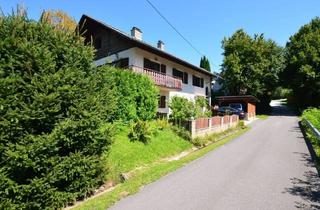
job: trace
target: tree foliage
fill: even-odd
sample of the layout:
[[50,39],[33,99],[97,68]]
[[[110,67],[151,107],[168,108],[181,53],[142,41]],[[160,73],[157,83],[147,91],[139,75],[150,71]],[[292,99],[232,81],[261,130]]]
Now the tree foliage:
[[261,105],[268,105],[271,99],[272,91],[276,88],[279,78],[279,73],[284,67],[283,49],[277,45],[274,41],[265,39],[263,35],[254,35],[254,37],[249,36],[244,30],[240,29],[233,34],[230,38],[225,38],[222,43],[222,47],[224,50],[224,58],[222,66],[222,76],[224,79],[224,88],[232,95],[243,95],[248,94],[257,96],[260,101],[262,102]]
[[40,21],[49,23],[58,29],[67,31],[74,32],[77,26],[77,22],[71,17],[66,13],[61,10],[48,10],[43,12],[40,18]]
[[[115,94],[112,88],[107,85],[101,88],[101,80],[96,76],[101,74],[92,66],[94,51],[90,46],[85,46],[78,35],[58,30],[46,22],[35,22],[20,14],[0,17],[0,209],[52,209],[61,208],[67,203],[91,193],[104,180],[105,168],[102,154],[107,148],[111,141],[113,135],[110,126],[100,129],[102,122],[110,120],[108,116],[115,108],[114,98]],[[95,90],[100,90],[103,96],[98,94]]]
[[99,72],[103,72],[104,84],[111,84],[112,88],[115,92],[117,98],[118,98],[114,112],[110,117],[114,120],[129,121],[143,120],[147,120],[154,119],[157,113],[158,99],[159,90],[155,85],[146,75],[135,73],[130,70],[118,69],[108,66],[103,66],[98,68]]
[[200,67],[204,69],[205,69],[210,72],[211,71],[210,64],[209,60],[205,57],[207,56],[202,56],[204,57],[201,57],[200,63]]
[[290,39],[286,46],[286,66],[285,70],[282,75],[282,79],[285,84],[293,90],[293,94],[297,101],[299,105],[303,107],[312,106],[320,106],[320,18],[315,18],[309,23],[301,27],[297,33],[290,37]]

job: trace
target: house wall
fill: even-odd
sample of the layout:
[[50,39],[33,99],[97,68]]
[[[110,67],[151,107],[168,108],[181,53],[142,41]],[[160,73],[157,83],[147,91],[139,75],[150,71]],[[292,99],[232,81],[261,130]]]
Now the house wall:
[[[182,90],[173,90],[168,93],[170,97],[174,96],[178,96],[185,97],[191,100],[194,100],[196,96],[206,96],[206,87],[208,87],[209,93],[208,95],[211,96],[210,89],[211,91],[211,78],[208,76],[197,71],[185,67],[181,65],[168,60],[153,54],[138,48],[132,48],[135,52],[135,57],[133,60],[133,65],[143,67],[144,58],[166,65],[166,74],[172,76],[173,74],[172,72],[174,67],[175,68],[188,73],[188,84],[186,84],[182,83]],[[200,77],[204,79],[204,88],[198,87],[192,85],[192,75],[194,75]]]
[[[172,77],[173,73],[173,67],[181,71],[188,73],[188,84],[182,83],[182,90],[170,89],[160,87],[160,95],[165,95],[167,99],[166,100],[166,108],[160,108],[157,110],[161,113],[170,113],[170,109],[168,108],[168,104],[171,97],[176,96],[184,97],[194,101],[196,96],[202,96],[206,97],[206,87],[208,88],[209,94],[208,93],[209,99],[209,103],[211,103],[211,80],[210,76],[201,73],[168,60],[154,54],[138,48],[134,47],[114,54],[107,57],[101,58],[93,62],[97,65],[102,65],[106,63],[110,63],[116,60],[123,58],[129,58],[129,66],[133,66],[144,67],[144,58],[148,59],[155,62],[166,65],[166,74]],[[192,75],[194,75],[204,79],[204,86],[203,88],[192,85]]]

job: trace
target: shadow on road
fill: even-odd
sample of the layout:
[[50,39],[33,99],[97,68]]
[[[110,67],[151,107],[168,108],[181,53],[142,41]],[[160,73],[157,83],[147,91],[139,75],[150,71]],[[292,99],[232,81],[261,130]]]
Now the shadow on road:
[[293,195],[301,197],[305,202],[296,202],[295,205],[298,208],[311,210],[320,209],[320,183],[318,173],[317,173],[313,171],[309,171],[304,173],[304,179],[292,178],[291,181],[293,185],[292,187],[288,188],[285,189],[287,193],[289,193]]
[[[299,196],[304,202],[295,202],[295,207],[299,209],[314,210],[320,210],[320,180],[319,173],[315,170],[311,170],[304,173],[302,178],[297,178],[295,177],[290,179],[293,186],[285,189],[285,192],[295,196]],[[302,133],[301,137],[305,142],[308,148],[310,154],[298,152],[295,152],[295,154],[300,156],[300,161],[304,163],[306,167],[307,166],[312,168],[316,166],[314,162],[315,158],[315,153],[311,144],[307,138],[305,133],[302,128],[300,121],[298,125],[290,130],[292,132],[297,132]],[[274,108],[275,114],[279,116],[296,116],[294,112],[290,112],[291,110],[283,106],[275,107]],[[287,113],[286,115],[286,111],[290,111]]]
[[272,116],[297,116],[297,114],[293,111],[289,109],[286,105],[278,104],[273,104],[272,107]]

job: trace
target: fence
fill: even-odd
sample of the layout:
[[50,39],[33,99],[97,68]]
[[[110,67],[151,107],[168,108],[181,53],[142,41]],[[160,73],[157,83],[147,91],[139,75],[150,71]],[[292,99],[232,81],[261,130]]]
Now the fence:
[[237,115],[227,115],[222,117],[218,116],[210,118],[202,118],[190,121],[189,120],[189,124],[188,129],[191,133],[192,138],[211,134],[216,133],[222,132],[230,128],[236,127],[239,121],[239,116]]

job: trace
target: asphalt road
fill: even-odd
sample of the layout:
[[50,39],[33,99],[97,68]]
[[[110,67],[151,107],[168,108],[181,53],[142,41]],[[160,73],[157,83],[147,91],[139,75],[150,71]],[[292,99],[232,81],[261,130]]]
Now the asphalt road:
[[274,108],[274,114],[267,119],[254,122],[250,131],[238,138],[194,161],[180,169],[143,188],[139,193],[125,198],[114,205],[111,209],[132,210],[203,210],[207,209],[230,210],[272,209],[276,210],[307,209],[320,209],[320,181],[316,169],[311,161],[311,157],[304,139],[299,127],[299,119],[291,113],[285,107],[278,106]]

